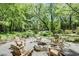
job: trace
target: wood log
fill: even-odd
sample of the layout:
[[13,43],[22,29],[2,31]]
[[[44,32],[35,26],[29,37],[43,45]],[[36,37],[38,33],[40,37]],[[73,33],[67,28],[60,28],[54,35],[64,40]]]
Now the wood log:
[[38,45],[48,45],[44,42],[38,42]]
[[34,50],[38,52],[42,50],[41,49],[40,46],[36,46],[36,45],[32,48],[34,48]]
[[19,49],[17,46],[11,45],[11,47],[9,49],[13,50],[11,52],[13,56],[31,56],[33,51],[34,50],[31,50],[27,51],[23,49],[24,50]]
[[47,51],[47,47],[43,46],[38,46],[40,45],[36,46],[35,44],[34,49],[34,50],[38,52],[43,51]]
[[21,51],[20,50],[17,46],[11,45],[11,47],[9,49],[13,50],[11,52],[13,56],[20,56],[21,55]]
[[61,51],[54,49],[49,48],[48,55],[49,56],[64,56],[64,55]]
[[32,54],[34,50],[29,50],[31,51],[26,51],[20,56],[32,56]]

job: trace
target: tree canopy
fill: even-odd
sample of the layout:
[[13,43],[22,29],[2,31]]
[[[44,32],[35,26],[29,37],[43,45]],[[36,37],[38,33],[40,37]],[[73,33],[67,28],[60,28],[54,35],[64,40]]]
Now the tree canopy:
[[29,30],[40,32],[38,31],[43,31],[47,30],[45,31],[50,31],[54,33],[56,32],[58,33],[62,31],[63,30],[67,30],[67,29],[71,30],[75,29],[74,30],[79,26],[79,8],[78,6],[79,4],[69,4],[71,3],[67,4],[69,3],[65,4],[67,3],[61,4],[57,4],[53,3],[43,4],[42,3],[36,4],[32,3],[34,4],[15,4],[17,3],[13,4],[8,4],[9,3],[5,4],[0,4],[0,32],[9,32],[16,31],[21,32]]

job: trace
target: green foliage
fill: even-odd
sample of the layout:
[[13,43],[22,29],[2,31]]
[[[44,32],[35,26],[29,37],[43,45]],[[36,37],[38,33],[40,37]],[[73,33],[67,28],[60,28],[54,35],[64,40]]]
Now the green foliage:
[[30,30],[29,30],[25,32],[18,32],[6,33],[0,34],[0,41],[3,41],[12,40],[16,37],[19,36],[17,37],[21,37],[25,38],[35,36],[34,32]]
[[24,38],[29,37],[35,36],[34,32],[30,30],[29,30],[22,34],[22,37],[26,37]]
[[64,33],[64,29],[65,30],[65,34],[72,34],[72,29],[76,30],[74,29],[76,29],[77,34],[79,34],[79,14],[78,10],[79,8],[78,6],[79,4],[64,4],[66,3],[62,4],[51,4],[53,3],[44,4],[38,3],[40,4],[18,4],[14,3],[16,4],[0,4],[0,32],[2,32],[5,34],[0,33],[1,38],[0,40],[6,39],[8,37],[11,39],[15,37],[16,36],[24,37],[35,36],[33,35],[38,34],[42,36],[51,36],[53,35],[52,32],[55,33]]
[[66,41],[70,42],[74,42],[76,40],[72,37],[68,37],[67,36]]
[[0,41],[1,41],[4,42],[2,41],[13,40],[15,36],[15,35],[7,33],[3,33],[5,34],[0,34]]
[[77,27],[76,32],[78,35],[79,33],[79,27]]
[[54,34],[52,32],[48,31],[42,31],[38,33],[40,36],[52,36]]
[[75,38],[75,42],[74,40],[75,43],[79,42],[79,38]]
[[70,42],[79,43],[79,37],[70,37],[66,38],[66,41]]
[[72,30],[65,30],[65,34],[72,34]]

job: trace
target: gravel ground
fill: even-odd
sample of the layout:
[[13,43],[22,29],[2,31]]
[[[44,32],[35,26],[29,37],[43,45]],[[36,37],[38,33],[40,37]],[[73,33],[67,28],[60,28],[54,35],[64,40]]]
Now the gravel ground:
[[[67,57],[68,56],[79,56],[79,43],[76,43],[66,42],[65,45],[64,49],[63,47],[64,53]],[[10,42],[3,44],[0,45],[0,56],[12,56],[12,54],[11,54],[9,49],[11,44],[14,44],[14,41]],[[29,43],[35,41],[36,39],[32,37],[31,38],[27,38],[26,41],[26,49],[29,49],[27,50],[32,49],[33,49],[33,46],[38,44],[36,42],[32,43]],[[45,51],[39,52],[33,51],[32,56],[47,56],[47,52]],[[51,41],[45,40],[46,42],[50,42]],[[43,38],[43,40],[44,40],[44,39]]]

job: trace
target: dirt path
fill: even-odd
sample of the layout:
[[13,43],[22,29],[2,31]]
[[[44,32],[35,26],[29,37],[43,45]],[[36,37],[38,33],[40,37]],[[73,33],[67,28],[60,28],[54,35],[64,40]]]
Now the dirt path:
[[[79,56],[79,43],[75,44],[76,43],[65,43],[64,52],[65,55],[68,56]],[[13,41],[11,42],[10,42],[0,45],[0,56],[12,56],[12,54],[11,54],[9,49],[10,45],[14,43]],[[35,41],[36,39],[32,37],[33,38],[30,38],[26,39],[26,47],[29,51],[29,49],[33,49],[33,46],[37,44],[38,43],[33,42],[35,43],[29,43]],[[32,56],[47,56],[47,52],[46,51],[38,52],[34,51],[32,54]]]

